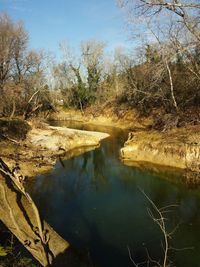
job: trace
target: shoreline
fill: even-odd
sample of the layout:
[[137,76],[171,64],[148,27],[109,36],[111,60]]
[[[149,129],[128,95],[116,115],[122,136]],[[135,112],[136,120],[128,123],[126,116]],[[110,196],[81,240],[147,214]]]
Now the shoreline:
[[47,172],[51,170],[55,164],[57,159],[62,156],[63,159],[72,157],[76,155],[76,156],[86,151],[94,149],[100,145],[100,141],[110,136],[106,133],[96,132],[90,132],[66,128],[67,127],[56,127],[44,125],[44,129],[38,128],[32,128],[28,134],[26,139],[19,144],[13,144],[6,142],[0,143],[0,146],[2,153],[0,156],[8,165],[11,169],[18,165],[20,169],[24,176],[31,177]]
[[[124,144],[120,151],[121,160],[129,165],[148,163],[171,168],[177,168],[181,170],[197,173],[199,178],[200,168],[200,125],[177,128],[163,132],[151,130],[150,127],[152,121],[151,118],[139,118],[133,110],[128,110],[118,119],[111,109],[103,111],[107,115],[93,116],[87,110],[84,115],[80,111],[72,110],[61,111],[52,115],[47,119],[50,121],[74,121],[85,124],[91,124],[99,126],[106,126],[115,127],[129,131],[129,138]],[[86,151],[94,149],[99,146],[101,140],[108,137],[110,135],[103,133],[77,130],[64,127],[54,127],[47,124],[40,123],[37,129],[33,122],[32,129],[28,134],[26,139],[19,146],[15,144],[11,144],[11,152],[5,141],[4,148],[0,142],[0,147],[2,152],[7,151],[4,155],[0,155],[8,164],[11,167],[15,166],[16,162],[19,162],[21,169],[26,176],[32,177],[42,173],[47,172],[52,169],[55,164],[59,156],[65,159],[82,154]]]
[[124,161],[144,162],[156,164],[162,166],[177,168],[193,172],[200,172],[200,138],[199,133],[200,127],[187,127],[189,128],[176,129],[167,132],[147,131],[133,132],[129,134],[129,139],[125,142],[124,146],[121,150],[121,156]]
[[72,110],[62,111],[50,117],[51,121],[55,120],[62,121],[73,120],[89,124],[118,127],[122,129],[126,129],[130,131],[128,140],[125,143],[120,152],[122,161],[129,162],[128,165],[135,165],[135,163],[147,163],[159,165],[165,167],[176,168],[193,172],[200,173],[200,125],[187,126],[180,128],[176,128],[163,132],[153,130],[149,129],[152,122],[152,118],[139,118],[134,110],[127,110],[119,119],[113,112],[113,110],[109,109],[104,111],[107,115],[102,115],[95,117],[91,115],[91,113],[86,111],[84,116],[80,111]]

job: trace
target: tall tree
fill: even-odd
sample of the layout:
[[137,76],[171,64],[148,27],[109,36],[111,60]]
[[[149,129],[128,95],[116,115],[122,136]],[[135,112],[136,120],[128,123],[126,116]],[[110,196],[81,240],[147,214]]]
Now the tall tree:
[[95,95],[98,89],[101,78],[102,66],[103,51],[104,51],[105,44],[96,40],[88,40],[90,41],[83,42],[81,46],[83,62],[86,68],[87,72],[87,78],[88,88],[91,99],[91,100],[94,99],[95,101]]
[[129,12],[131,13],[135,12],[134,13],[141,16],[154,16],[160,14],[162,14],[165,10],[173,15],[178,16],[179,20],[178,21],[187,28],[188,31],[199,41],[200,41],[200,32],[199,25],[200,21],[199,17],[200,5],[198,0],[189,1],[179,0],[135,0],[137,1],[129,0],[118,0],[118,2],[122,8],[128,8]]
[[1,96],[0,103],[1,112],[2,112],[6,115],[10,115],[11,119],[17,110],[22,114],[30,98],[33,100],[32,95],[36,96],[35,91],[44,86],[44,69],[42,63],[44,60],[44,54],[40,52],[32,51],[28,50],[28,34],[26,31],[22,22],[13,22],[7,14],[2,13],[0,16],[0,92]]

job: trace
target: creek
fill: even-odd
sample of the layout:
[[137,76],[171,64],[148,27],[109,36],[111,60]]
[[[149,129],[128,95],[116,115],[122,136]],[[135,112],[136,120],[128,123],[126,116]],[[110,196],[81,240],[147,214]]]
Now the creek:
[[37,177],[28,184],[28,190],[35,201],[43,218],[65,239],[71,243],[75,248],[87,250],[93,263],[99,267],[133,267],[128,250],[130,249],[132,257],[136,263],[146,262],[138,266],[154,266],[153,262],[147,265],[148,255],[154,260],[162,262],[163,256],[163,250],[162,245],[163,237],[159,228],[149,215],[148,208],[152,208],[150,202],[141,191],[148,195],[158,208],[175,205],[170,208],[171,212],[165,214],[167,229],[176,229],[170,241],[171,246],[176,249],[169,250],[169,257],[176,267],[198,267],[200,260],[200,189],[190,189],[182,182],[179,173],[165,173],[161,175],[131,166],[126,166],[120,161],[119,152],[128,136],[128,131],[110,127],[86,125],[74,122],[55,122],[53,126],[66,126],[72,128],[105,132],[109,133],[110,137],[102,141],[100,147],[67,160],[58,160],[52,171]]

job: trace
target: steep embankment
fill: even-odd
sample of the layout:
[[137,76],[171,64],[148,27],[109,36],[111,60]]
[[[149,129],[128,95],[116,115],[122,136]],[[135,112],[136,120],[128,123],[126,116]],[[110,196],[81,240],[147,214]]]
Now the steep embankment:
[[129,135],[129,139],[121,150],[121,156],[124,161],[145,162],[149,162],[161,165],[180,168],[184,169],[188,169],[194,171],[199,171],[200,169],[200,126],[192,126],[188,127],[171,130],[166,132],[151,131],[147,131],[131,132]]

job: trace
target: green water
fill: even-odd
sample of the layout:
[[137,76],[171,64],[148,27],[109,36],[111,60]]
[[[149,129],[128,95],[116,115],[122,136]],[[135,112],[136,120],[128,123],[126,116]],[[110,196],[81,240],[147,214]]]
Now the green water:
[[64,238],[77,248],[86,249],[95,265],[101,267],[128,267],[134,266],[130,259],[127,247],[131,250],[132,257],[136,263],[145,262],[139,266],[154,266],[153,262],[147,265],[147,251],[152,259],[162,262],[163,256],[162,242],[163,237],[158,227],[149,216],[148,209],[152,206],[141,191],[142,190],[150,197],[159,208],[169,205],[178,205],[169,213],[165,214],[167,219],[166,224],[167,229],[172,230],[179,225],[170,243],[175,249],[169,251],[169,257],[177,267],[195,267],[200,266],[200,189],[192,190],[182,183],[178,181],[179,175],[169,174],[160,176],[134,167],[125,166],[119,159],[119,151],[127,137],[127,132],[112,128],[65,122],[55,124],[80,129],[103,131],[110,133],[111,137],[104,140],[99,148],[62,162],[58,160],[54,168],[50,173],[40,176],[29,185],[29,189],[44,219]]

